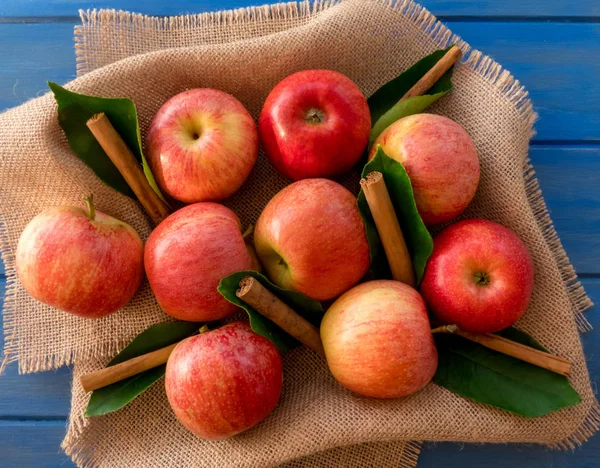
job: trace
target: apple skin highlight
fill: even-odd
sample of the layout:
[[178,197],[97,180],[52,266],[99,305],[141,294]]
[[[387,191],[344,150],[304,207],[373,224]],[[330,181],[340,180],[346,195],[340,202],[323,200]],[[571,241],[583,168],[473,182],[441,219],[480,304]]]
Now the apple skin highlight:
[[199,88],[185,91],[169,99],[154,116],[147,133],[146,148],[148,162],[160,188],[172,197],[185,203],[192,203],[204,201],[220,201],[233,195],[245,182],[256,162],[258,154],[258,131],[253,118],[242,104],[232,96],[222,91],[206,88]]
[[426,224],[431,225],[450,221],[464,211],[475,195],[480,177],[480,168],[477,150],[469,135],[459,124],[445,117],[432,114],[416,114],[398,120],[383,131],[373,144],[368,160],[373,158],[379,145],[388,156],[402,164],[410,178],[418,211]]
[[126,305],[138,291],[144,275],[143,258],[143,242],[133,228],[124,222],[96,210],[93,221],[85,210],[77,207],[59,206],[44,210],[28,224],[19,239],[16,252],[16,271],[23,286],[31,296],[44,303],[66,312],[85,318],[99,318],[110,314]]
[[363,283],[351,289],[336,300],[326,313],[321,324],[321,335],[329,368],[338,382],[350,390],[364,396],[380,398],[397,398],[411,394],[423,388],[433,377],[437,368],[438,358],[424,301],[418,292],[406,284],[390,280],[378,280]]
[[370,264],[369,249],[364,224],[358,210],[355,196],[340,184],[326,179],[306,179],[289,185],[273,197],[261,214],[255,226],[254,237],[256,251],[269,278],[280,287],[299,291],[312,298],[319,300],[327,300],[335,298],[357,283],[367,272]]
[[144,254],[146,273],[151,287],[161,308],[168,314],[180,320],[201,322],[222,319],[232,314],[238,308],[220,295],[217,289],[219,281],[224,277],[235,272],[253,268],[254,263],[242,236],[240,222],[235,213],[222,205],[210,202],[204,202],[186,206],[169,216],[152,232],[147,241]]
[[513,325],[525,312],[528,306],[534,283],[534,271],[533,262],[526,246],[512,231],[501,225],[484,219],[473,219],[459,222],[448,227],[434,238],[434,250],[429,260],[421,286],[421,291],[432,313],[445,324],[456,324],[462,330],[477,333],[493,333]]
[[290,75],[277,84],[267,97],[259,118],[258,126],[261,142],[268,158],[275,168],[284,176],[295,181],[310,178],[334,178],[348,172],[359,160],[367,144],[371,128],[370,111],[365,97],[355,83],[343,74],[330,70],[305,70]]
[[205,440],[222,440],[235,435],[259,423],[271,413],[277,404],[282,390],[283,374],[281,357],[275,345],[265,338],[251,331],[249,323],[238,321],[187,339],[178,344],[169,358],[166,369],[165,386],[168,400],[176,416],[185,427]]

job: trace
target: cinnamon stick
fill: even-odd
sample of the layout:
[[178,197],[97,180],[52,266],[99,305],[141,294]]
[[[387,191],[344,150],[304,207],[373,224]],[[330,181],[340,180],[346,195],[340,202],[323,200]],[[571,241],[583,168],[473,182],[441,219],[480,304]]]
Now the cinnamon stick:
[[87,125],[90,130],[103,149],[117,168],[133,191],[148,214],[157,225],[170,213],[168,207],[149,184],[144,174],[141,166],[131,151],[121,137],[114,128],[108,118],[104,113],[100,113],[93,116],[87,121]]
[[456,325],[447,325],[436,328],[432,332],[454,333],[462,337],[486,347],[523,361],[565,376],[569,375],[571,367],[571,363],[566,359],[510,340],[501,336],[493,334],[477,334],[460,330]]
[[[416,280],[409,253],[381,172],[373,172],[360,182],[371,211],[387,257],[394,279],[414,287],[416,286]],[[462,52],[458,46],[453,45],[444,55],[423,77],[404,94],[400,101],[416,96],[420,96],[426,93],[462,56]]]
[[85,392],[89,392],[109,385],[150,369],[166,363],[171,353],[178,343],[160,349],[131,359],[118,364],[80,376],[80,383]]
[[407,284],[416,288],[416,280],[410,255],[397,217],[384,180],[382,173],[376,171],[369,174],[360,182],[384,248],[390,267],[393,279]]
[[314,326],[298,314],[269,291],[253,277],[247,276],[240,281],[236,295],[262,315],[266,317],[299,341],[323,356],[325,355],[318,328]]
[[[246,302],[261,314],[275,323],[299,341],[323,356],[325,355],[318,328],[314,326],[299,315],[260,284],[255,278],[247,276],[240,281],[240,289],[235,293],[238,297]],[[177,343],[164,348],[136,357],[124,362],[81,376],[80,383],[83,389],[87,392],[104,387],[160,365],[166,363]]]
[[446,53],[413,87],[408,90],[400,100],[404,100],[416,96],[420,96],[426,93],[462,56],[462,52],[458,46],[454,45]]

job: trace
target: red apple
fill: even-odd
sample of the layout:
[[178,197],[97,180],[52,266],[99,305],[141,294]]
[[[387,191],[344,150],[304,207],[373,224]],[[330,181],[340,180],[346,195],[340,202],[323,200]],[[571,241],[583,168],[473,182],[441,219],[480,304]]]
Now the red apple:
[[421,291],[432,313],[441,321],[448,324],[456,324],[462,330],[477,333],[490,333],[499,331],[512,325],[526,312],[533,286],[534,273],[532,259],[525,244],[511,231],[502,225],[482,219],[473,219],[459,222],[447,228],[435,237],[433,254],[429,260],[421,286]]
[[424,222],[428,225],[450,221],[464,211],[475,195],[479,181],[480,169],[476,147],[467,132],[457,123],[445,117],[431,114],[417,114],[400,119],[388,127],[376,140],[370,152],[369,159],[373,157],[379,144],[388,156],[402,163],[411,180],[417,207]]
[[230,196],[240,188],[252,170],[258,156],[258,136],[255,122],[241,103],[231,95],[218,90],[204,88],[185,91],[169,99],[159,110],[150,124],[147,136],[147,154],[150,167],[160,187],[173,198],[187,203],[222,200]]
[[116,311],[126,305],[137,291],[143,278],[143,242],[132,227],[121,221],[94,209],[91,197],[88,197],[89,212],[77,207],[61,206],[50,208],[37,215],[26,227],[19,239],[16,254],[16,268],[19,279],[27,292],[36,299],[55,308],[86,318],[100,318]]
[[168,400],[176,416],[185,427],[203,439],[220,440],[233,436],[259,423],[276,407],[282,388],[283,375],[281,358],[278,349],[269,340],[252,332],[247,322],[233,322],[218,329],[188,338],[177,345],[167,362],[165,384]]
[[219,204],[207,202],[187,206],[177,211],[168,217],[152,232],[147,241],[144,256],[146,271],[149,282],[159,304],[166,313],[178,319],[189,321],[207,321],[221,319],[233,313],[237,309],[217,292],[218,282],[224,277],[237,271],[252,269],[254,264],[243,239],[239,219],[231,210]]
[[308,179],[291,184],[282,190],[268,203],[256,223],[254,237],[257,254],[270,279],[280,287],[297,290],[317,300],[327,300],[336,297],[354,285],[364,276],[370,265],[369,250],[364,225],[357,208],[356,197],[341,185],[326,179]]
[[361,284],[346,292],[327,310],[320,327],[321,336],[328,364],[333,376],[346,388],[361,395],[380,398],[396,398],[414,393],[426,385],[432,378],[437,368],[438,358],[424,301],[417,291],[405,284],[389,280],[377,280]]
[[365,97],[355,83],[343,74],[329,70],[306,70],[290,75],[275,86],[267,98],[259,119],[259,132],[266,155],[278,171],[284,176],[294,180],[323,177],[330,178],[346,173],[358,162],[368,141],[371,126],[370,113]]

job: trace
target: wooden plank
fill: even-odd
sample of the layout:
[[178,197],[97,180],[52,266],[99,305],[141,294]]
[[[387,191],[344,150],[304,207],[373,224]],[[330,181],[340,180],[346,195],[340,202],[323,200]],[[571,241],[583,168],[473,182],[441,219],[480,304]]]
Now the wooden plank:
[[552,450],[539,446],[462,444],[454,443],[425,443],[416,468],[458,468],[468,467],[489,468],[521,467],[534,468],[591,468],[600,466],[600,436],[596,435],[581,448],[574,451],[566,451]]
[[[573,452],[553,451],[535,445],[485,445],[446,443],[429,443],[425,445],[418,464],[418,468],[439,467],[443,459],[443,467],[454,468],[477,465],[489,468],[501,468],[507,466],[538,468],[557,467],[590,467],[600,466],[600,434],[597,434],[580,449]],[[32,466],[69,467],[73,466],[69,459],[61,453],[59,447],[65,433],[66,411],[62,419],[51,421],[16,421],[12,419],[0,418],[0,452],[2,456],[2,466],[13,467]],[[69,375],[63,375],[64,382],[47,381],[46,388],[32,388],[27,385],[23,376],[11,383],[15,400],[6,396],[7,384],[4,377],[0,379],[0,393],[2,400],[9,399],[14,406],[23,408],[22,413],[28,412],[27,408],[46,392],[63,393],[56,403],[64,408],[69,400]],[[600,376],[600,361],[593,357],[600,355],[600,341],[592,332],[583,335],[584,347],[592,379],[597,380]],[[600,304],[600,279],[584,279],[583,283],[593,300]],[[591,313],[587,316],[595,327],[600,327],[600,314]],[[40,419],[35,411],[30,414],[31,418]]]
[[64,367],[59,370],[25,375],[19,375],[16,364],[8,366],[4,373],[0,378],[0,420],[7,419],[25,420],[29,418],[42,419],[64,419],[70,410],[70,395],[72,375],[71,369]]
[[[9,419],[24,419],[34,417],[38,419],[64,419],[70,410],[70,395],[72,371],[65,367],[55,371],[23,375],[19,375],[16,364],[7,367],[0,380],[0,420]],[[3,303],[6,286],[6,278],[0,278],[0,309]],[[0,315],[0,327],[2,327],[2,319]],[[3,347],[3,338],[0,344]]]
[[[205,0],[198,2],[187,0],[172,0],[166,3],[160,0],[148,0],[141,2],[134,0],[54,0],[50,1],[40,0],[15,0],[4,1],[0,7],[0,17],[20,17],[63,16],[76,15],[79,8],[113,8],[139,12],[154,15],[173,15],[191,12],[212,11],[269,3],[265,0]],[[421,0],[420,2],[435,14],[441,16],[474,16],[479,18],[505,16],[515,17],[532,16],[544,18],[556,16],[574,18],[596,16],[600,15],[600,6],[596,0],[581,0],[577,2],[569,2],[562,0],[548,0],[541,5],[539,0],[480,0],[476,2],[472,0]]]
[[16,106],[30,99],[46,93],[48,89],[46,82],[51,81],[62,83],[69,81],[76,77],[75,66],[73,32],[73,24],[0,24],[0,64],[0,109]]
[[599,141],[600,115],[597,104],[600,100],[600,61],[591,59],[598,55],[598,38],[600,34],[600,24],[499,23],[457,22],[449,25],[451,29],[474,47],[491,56],[513,74],[528,90],[540,118],[536,125],[537,135],[534,140],[590,140]]
[[600,147],[581,147],[563,148],[550,146],[546,147],[534,146],[530,153],[546,202],[557,231],[570,258],[577,271],[581,274],[596,274],[600,273],[600,199],[600,187],[598,183],[600,171]]
[[39,467],[49,468],[53,467],[70,468],[75,466],[59,447],[66,433],[66,421],[9,421],[0,421],[0,449],[1,459],[0,463],[3,467],[10,468]]
[[[600,437],[595,436],[581,448],[573,452],[553,451],[538,446],[457,444],[451,443],[426,443],[419,459],[418,468],[438,468],[442,465],[446,468],[459,468],[471,466],[490,468],[503,468],[509,466],[535,468],[567,468],[592,468],[600,465]],[[65,435],[65,427],[63,422],[8,422],[0,425],[0,453],[2,453],[2,466],[8,468],[37,467],[70,468],[75,466],[59,447]]]
[[572,2],[561,0],[552,0],[541,3],[537,0],[447,0],[421,0],[418,2],[438,16],[448,17],[465,16],[471,16],[479,18],[518,17],[534,17],[538,18],[567,17],[571,18],[592,17],[600,15],[600,4],[594,0],[586,0],[578,2]]
[[[596,467],[600,465],[600,437],[595,436],[581,448],[573,452],[553,451],[538,446],[457,444],[451,443],[426,443],[419,459],[418,468],[438,468],[442,466],[446,468],[459,468],[471,466],[490,468],[503,468],[509,466],[535,468],[570,468]],[[0,453],[2,453],[2,466],[9,468],[35,467],[70,468],[75,466],[59,447],[65,435],[65,427],[63,422],[6,422],[0,425]]]
[[[529,89],[540,118],[537,124],[537,141],[548,140],[553,141],[590,140],[599,141],[600,116],[596,103],[600,101],[600,61],[587,59],[597,54],[597,46],[600,35],[600,24],[497,23],[456,22],[451,24],[452,29],[475,47],[491,55],[508,69]],[[75,64],[73,54],[72,24],[0,24],[0,61],[3,65],[0,69],[0,109],[17,105],[47,90],[46,80],[52,80],[63,83],[75,77]]]

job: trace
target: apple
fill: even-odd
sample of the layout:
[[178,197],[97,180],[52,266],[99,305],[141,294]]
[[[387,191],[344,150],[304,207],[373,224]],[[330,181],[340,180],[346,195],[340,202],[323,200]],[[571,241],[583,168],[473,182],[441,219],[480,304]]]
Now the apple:
[[86,198],[88,210],[70,206],[59,206],[47,209],[32,219],[21,234],[16,251],[16,271],[25,290],[36,299],[55,308],[84,318],[100,318],[112,313],[126,305],[138,290],[143,278],[143,242],[133,228],[127,224],[95,209],[92,196]]
[[268,96],[261,112],[258,125],[260,137],[267,157],[278,171],[284,176],[293,180],[299,180],[307,178],[332,178],[348,172],[359,160],[368,142],[371,126],[370,112],[365,97],[355,83],[343,74],[329,70],[307,70],[292,74],[277,84]]
[[416,114],[398,120],[383,131],[374,143],[369,156],[369,160],[373,158],[379,145],[388,156],[403,164],[411,181],[418,210],[424,222],[429,225],[450,221],[463,212],[475,195],[480,177],[480,166],[476,147],[467,132],[457,123],[445,117],[432,114]]
[[328,300],[336,297],[354,285],[365,275],[370,265],[369,248],[363,222],[358,210],[355,196],[338,183],[325,179],[307,179],[291,184],[275,195],[262,212],[255,226],[254,237],[256,252],[269,278],[281,288],[297,290],[317,300]]
[[193,321],[208,321],[221,319],[232,314],[237,308],[221,296],[217,290],[218,283],[223,277],[241,270],[253,269],[255,265],[242,236],[240,222],[235,213],[224,206],[213,202],[201,202],[184,207],[169,216],[152,232],[147,241],[144,253],[144,261],[149,282],[159,304],[166,313],[180,320]]
[[146,143],[148,162],[160,188],[172,197],[186,203],[223,200],[235,193],[242,185],[249,175],[257,159],[258,151],[258,134],[254,120],[242,104],[230,94],[214,89],[201,88],[188,90],[169,99],[159,110],[152,120],[148,131]]
[[379,398],[397,398],[411,394],[423,388],[432,378],[437,368],[438,358],[424,301],[417,291],[406,284],[390,280],[377,280],[360,284],[348,291],[335,301],[327,311],[321,323],[320,332],[329,368],[338,382],[348,389],[360,395]]
[[252,332],[247,322],[238,321],[184,340],[177,345],[168,359],[166,370],[165,384],[168,400],[176,416],[185,427],[203,439],[220,440],[233,436],[257,424],[268,416],[278,403],[282,388],[283,374],[281,357],[275,345],[265,338]]
[[534,276],[533,262],[526,246],[514,233],[502,225],[484,219],[473,219],[459,222],[447,228],[435,237],[433,252],[428,262],[421,286],[421,292],[433,314],[442,322],[448,324],[456,324],[462,330],[477,333],[493,333],[513,325],[526,311],[533,288]]

